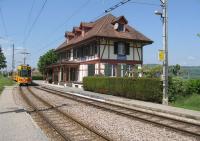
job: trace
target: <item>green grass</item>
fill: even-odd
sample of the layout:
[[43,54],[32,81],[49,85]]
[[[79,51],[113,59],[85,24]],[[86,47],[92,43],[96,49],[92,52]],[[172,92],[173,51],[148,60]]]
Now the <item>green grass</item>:
[[3,90],[5,85],[6,86],[10,86],[14,84],[14,83],[15,82],[10,79],[6,77],[3,77],[4,76],[0,75],[0,95]]
[[178,97],[178,99],[173,103],[170,104],[173,106],[187,109],[200,111],[200,95],[194,94],[186,97]]

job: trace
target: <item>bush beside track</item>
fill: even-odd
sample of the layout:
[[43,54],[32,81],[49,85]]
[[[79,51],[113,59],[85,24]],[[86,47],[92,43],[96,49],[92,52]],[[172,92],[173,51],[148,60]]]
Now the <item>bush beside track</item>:
[[43,80],[43,76],[32,76],[32,80]]
[[124,97],[134,99],[159,103],[161,103],[162,99],[162,84],[160,80],[161,79],[149,78],[139,78],[135,79],[131,78],[113,77],[96,77],[90,76],[92,77],[84,77],[83,82],[83,84],[84,90],[96,92],[100,93],[107,94]]
[[200,79],[196,79],[194,80],[192,79],[186,80],[178,78],[170,78],[169,81],[169,101],[172,102],[176,101],[178,97],[183,96],[183,97],[188,96],[195,94],[200,95]]

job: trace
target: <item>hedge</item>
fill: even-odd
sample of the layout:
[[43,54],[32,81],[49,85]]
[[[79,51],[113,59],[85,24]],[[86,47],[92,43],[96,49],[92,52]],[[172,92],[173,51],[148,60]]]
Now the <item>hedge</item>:
[[32,80],[43,80],[43,76],[32,76]]
[[124,77],[126,78],[118,77],[100,77],[90,76],[88,77],[84,77],[83,80],[83,86],[84,90],[96,92],[100,93],[107,94],[124,97],[128,98],[141,100],[145,101],[149,101],[159,103],[161,103],[162,99],[162,84],[160,80],[161,79],[149,78],[139,78],[135,79],[131,78]]

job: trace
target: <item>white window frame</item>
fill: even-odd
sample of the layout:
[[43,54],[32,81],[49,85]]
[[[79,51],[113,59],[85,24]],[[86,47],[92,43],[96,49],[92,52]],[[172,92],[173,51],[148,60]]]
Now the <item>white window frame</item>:
[[126,51],[125,53],[125,44],[123,42],[119,42],[118,45],[118,55],[125,55]]

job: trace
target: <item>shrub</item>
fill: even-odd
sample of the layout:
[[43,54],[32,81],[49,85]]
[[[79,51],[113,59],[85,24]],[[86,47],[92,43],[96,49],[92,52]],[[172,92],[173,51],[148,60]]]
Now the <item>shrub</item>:
[[171,102],[176,101],[178,97],[183,97],[188,96],[194,94],[200,94],[200,80],[184,80],[180,78],[170,78],[169,81],[169,101]]
[[200,80],[196,79],[194,80],[190,79],[192,80],[188,80],[186,84],[186,94],[200,94]]
[[83,80],[83,86],[85,90],[91,91],[118,96],[135,99],[141,100],[154,102],[161,103],[162,99],[162,84],[160,80],[159,79],[149,78],[139,78],[135,79],[131,78],[113,77],[96,77],[90,76],[92,77],[85,77]]
[[186,92],[186,83],[183,79],[179,78],[169,78],[169,87],[168,91],[169,99],[170,102],[175,101],[176,101],[177,97],[181,96],[185,96]]
[[32,80],[43,80],[43,76],[32,76]]

